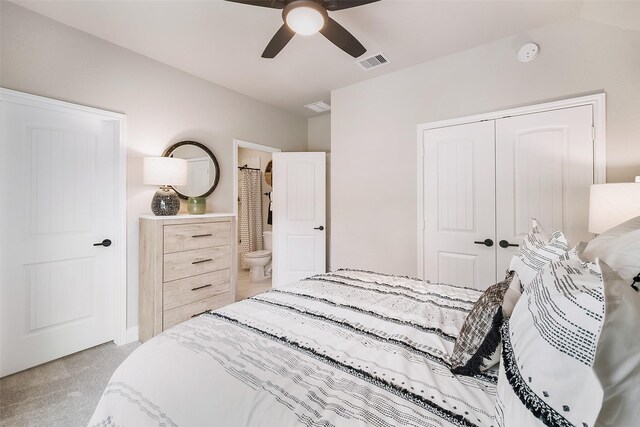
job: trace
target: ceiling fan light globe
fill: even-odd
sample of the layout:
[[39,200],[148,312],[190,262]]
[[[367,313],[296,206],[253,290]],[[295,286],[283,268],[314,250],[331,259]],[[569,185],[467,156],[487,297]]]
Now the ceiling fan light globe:
[[311,35],[320,31],[325,24],[325,17],[321,12],[314,8],[305,6],[301,6],[293,9],[287,13],[285,21],[288,26],[296,33],[302,35]]

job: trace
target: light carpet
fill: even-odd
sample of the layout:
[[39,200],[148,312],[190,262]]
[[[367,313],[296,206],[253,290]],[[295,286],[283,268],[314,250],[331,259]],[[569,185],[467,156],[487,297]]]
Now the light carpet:
[[122,346],[117,346],[111,342],[50,362],[28,370],[0,379],[0,426],[62,426],[66,427],[86,426],[112,374],[120,364],[140,343],[136,342]]

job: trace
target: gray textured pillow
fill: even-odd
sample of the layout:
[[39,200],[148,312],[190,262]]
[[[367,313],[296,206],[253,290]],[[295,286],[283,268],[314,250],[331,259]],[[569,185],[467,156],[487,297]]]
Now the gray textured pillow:
[[476,375],[499,362],[500,354],[500,328],[504,319],[502,308],[504,297],[514,277],[514,272],[509,272],[504,280],[488,288],[474,304],[466,318],[457,338],[450,358],[451,372],[455,374],[471,376]]

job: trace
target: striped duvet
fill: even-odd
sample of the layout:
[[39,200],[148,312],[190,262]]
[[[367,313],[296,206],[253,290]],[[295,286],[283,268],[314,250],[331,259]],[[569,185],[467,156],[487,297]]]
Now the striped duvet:
[[341,270],[312,277],[206,314],[179,325],[150,340],[132,353],[112,376],[89,425],[138,426],[154,425],[173,426],[400,426],[494,426],[494,410],[496,371],[489,371],[475,378],[452,375],[449,369],[449,359],[456,337],[471,306],[481,293],[475,290],[356,270]]

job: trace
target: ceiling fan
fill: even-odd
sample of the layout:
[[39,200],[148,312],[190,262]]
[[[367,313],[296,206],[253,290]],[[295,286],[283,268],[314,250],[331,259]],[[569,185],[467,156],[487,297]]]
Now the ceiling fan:
[[356,58],[366,52],[366,48],[350,33],[337,22],[328,16],[328,11],[337,11],[355,7],[379,1],[380,0],[226,0],[232,2],[277,9],[282,9],[282,16],[284,23],[270,41],[262,54],[262,58],[273,58],[282,50],[295,34],[310,35],[319,32],[330,41],[345,52]]

